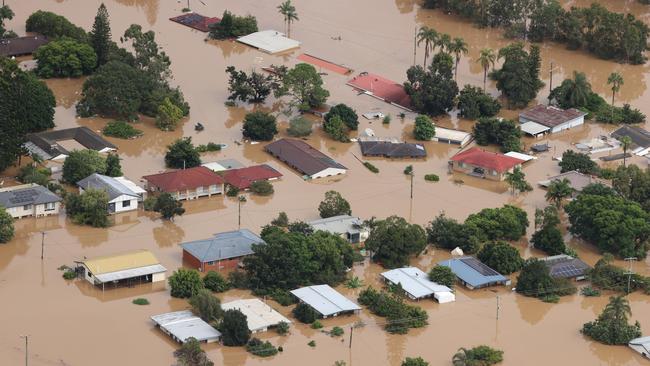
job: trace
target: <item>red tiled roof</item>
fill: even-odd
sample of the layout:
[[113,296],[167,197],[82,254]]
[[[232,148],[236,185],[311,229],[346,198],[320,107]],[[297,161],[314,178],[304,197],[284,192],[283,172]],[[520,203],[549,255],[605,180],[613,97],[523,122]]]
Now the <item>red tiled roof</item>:
[[552,106],[548,106],[540,104],[529,109],[521,113],[519,117],[552,128],[587,114],[579,110],[572,108],[565,110]]
[[502,173],[524,162],[524,161],[498,153],[485,151],[475,147],[467,150],[456,155],[451,158],[451,161],[460,162],[496,171]]
[[211,170],[202,166],[182,170],[178,170],[145,176],[143,178],[153,185],[166,192],[175,192],[183,190],[194,189],[198,187],[207,187],[215,184],[220,185],[224,182],[222,178]]
[[282,177],[282,174],[268,165],[264,164],[249,167],[229,170],[225,172],[224,177],[225,182],[241,190],[248,189],[253,182],[261,180],[267,180]]
[[348,81],[347,84],[357,89],[372,93],[375,96],[389,103],[393,103],[406,108],[411,108],[411,102],[410,98],[405,91],[403,85],[377,75],[368,73],[361,73],[361,74]]

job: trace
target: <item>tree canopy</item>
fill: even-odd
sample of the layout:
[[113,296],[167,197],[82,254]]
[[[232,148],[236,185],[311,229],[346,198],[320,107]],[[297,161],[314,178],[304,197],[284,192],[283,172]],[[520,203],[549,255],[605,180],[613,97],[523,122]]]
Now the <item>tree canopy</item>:
[[518,271],[522,266],[524,262],[516,248],[505,242],[501,241],[495,242],[488,242],[478,252],[477,257],[481,262],[494,269],[498,272],[504,274],[509,274]]
[[214,323],[221,319],[223,313],[220,300],[212,294],[211,290],[205,289],[199,289],[189,298],[189,303],[192,307],[193,312],[203,320],[209,323]]
[[51,39],[54,39],[62,37],[68,37],[84,43],[88,43],[88,35],[84,29],[77,26],[72,23],[64,17],[48,11],[38,10],[30,15],[26,21],[26,31],[44,35]]
[[329,122],[334,116],[338,116],[345,125],[351,130],[357,130],[358,124],[358,116],[355,110],[345,104],[341,103],[331,108],[325,115],[324,118],[325,122]]
[[429,117],[424,115],[418,115],[415,120],[414,129],[413,134],[416,139],[422,141],[428,141],[432,139],[435,135],[435,127],[433,123]]
[[80,225],[89,225],[95,227],[105,227],[109,226],[108,213],[108,205],[109,197],[105,190],[87,189],[81,194],[67,194],[65,200],[66,211],[67,215],[71,217],[72,221]]
[[325,199],[320,203],[318,208],[321,218],[327,218],[335,216],[344,215],[351,215],[351,208],[349,202],[342,197],[340,193],[336,191],[330,190],[325,193]]
[[584,324],[581,332],[591,338],[601,343],[611,345],[627,345],[630,340],[641,336],[641,332],[640,325],[638,321],[633,325],[628,324],[628,316],[632,315],[630,306],[628,300],[622,296],[610,297],[610,300],[603,311],[595,321]]
[[75,150],[71,152],[64,162],[62,170],[63,179],[67,182],[74,184],[80,180],[86,178],[94,173],[105,174],[107,169],[106,159],[95,150],[86,149],[84,150]]
[[550,276],[549,269],[543,261],[535,258],[532,258],[525,261],[517,280],[516,287],[517,292],[526,296],[535,297],[546,299],[556,296],[562,296],[572,294],[576,292],[575,286],[568,280],[561,278],[554,278]]
[[309,136],[312,132],[312,122],[308,119],[302,116],[301,117],[297,117],[291,120],[289,128],[288,127],[287,132],[290,136],[297,137],[304,137]]
[[431,269],[428,275],[430,280],[434,282],[448,287],[453,289],[456,279],[456,277],[450,267],[441,265],[437,265]]
[[497,364],[503,361],[503,351],[495,349],[485,345],[479,345],[481,346],[474,347],[470,349],[460,348],[456,354],[452,358],[452,362],[453,366],[488,366]]
[[160,212],[162,219],[173,220],[174,216],[180,216],[184,214],[185,210],[181,202],[175,199],[170,193],[164,192],[159,195],[156,199],[153,208],[154,212]]
[[35,51],[33,56],[38,62],[36,70],[37,75],[43,78],[48,78],[57,77],[61,78],[78,77],[92,73],[95,68],[97,61],[97,57],[94,50],[88,45],[66,37],[63,37],[40,47]]
[[493,117],[500,111],[501,106],[496,99],[479,88],[469,85],[465,85],[463,89],[460,92],[457,106],[460,111],[460,116],[464,118],[473,120],[482,117]]
[[241,70],[237,71],[234,66],[229,66],[225,69],[229,76],[229,85],[228,89],[229,93],[228,100],[234,102],[238,100],[245,102],[258,103],[263,103],[273,90],[277,83],[276,78],[272,75],[264,75],[253,70],[250,75]]
[[473,128],[473,134],[478,145],[485,146],[491,144],[499,145],[502,152],[508,152],[513,151],[517,152],[521,151],[521,131],[518,123],[512,120],[493,118],[480,118]]
[[276,124],[276,117],[268,113],[260,111],[246,113],[243,124],[243,136],[252,140],[265,141],[270,141],[278,132]]
[[189,298],[198,293],[202,289],[204,288],[199,272],[193,269],[180,268],[169,277],[168,280],[171,290],[171,296],[178,298]]
[[427,366],[430,364],[421,357],[413,357],[415,358],[410,357],[406,357],[404,361],[402,362],[401,366]]
[[562,159],[559,163],[562,173],[575,170],[579,172],[584,174],[597,175],[600,169],[596,163],[587,154],[576,152],[572,150],[567,150],[562,154]]
[[396,216],[391,216],[383,220],[378,221],[369,236],[365,243],[366,248],[373,252],[373,259],[387,268],[394,268],[403,266],[407,264],[410,256],[417,255],[425,248],[427,243],[426,234],[423,228],[416,224],[410,224],[403,218]]
[[312,65],[304,63],[299,63],[293,68],[283,73],[281,80],[281,86],[275,90],[276,97],[288,95],[292,98],[292,104],[297,107],[300,111],[306,111],[310,109],[319,107],[325,103],[330,94],[327,90],[323,88],[323,82],[321,77],[317,71]]
[[185,137],[177,140],[169,146],[165,155],[165,163],[167,167],[180,169],[196,167],[201,164],[200,154],[192,143],[191,137]]
[[523,108],[536,97],[537,93],[545,84],[539,79],[541,63],[540,50],[538,46],[532,45],[528,53],[524,48],[524,44],[518,42],[505,47],[499,50],[498,57],[504,59],[501,69],[493,71],[490,75],[497,83],[497,88],[502,94],[508,98],[509,105],[516,108]]
[[407,334],[410,328],[420,328],[428,325],[428,315],[426,311],[417,306],[405,303],[403,297],[396,294],[383,291],[378,291],[370,286],[359,293],[358,302],[362,305],[367,306],[372,313],[378,316],[387,318],[384,328],[387,332],[395,334]]
[[230,11],[225,10],[220,21],[210,26],[210,30],[209,37],[215,39],[224,39],[241,37],[258,31],[257,19],[253,15],[241,16],[233,15]]
[[218,328],[222,335],[222,343],[226,346],[243,346],[250,340],[251,332],[248,327],[247,316],[237,309],[229,309],[224,312],[222,320]]
[[112,42],[111,37],[111,32],[108,12],[106,6],[102,3],[98,9],[93,25],[92,30],[89,35],[91,45],[97,57],[97,61],[96,64],[98,67],[108,62]]
[[464,253],[471,254],[477,252],[480,246],[480,240],[475,232],[476,227],[462,224],[442,213],[429,223],[426,229],[429,242],[440,248],[448,249],[452,250],[458,247],[462,249]]
[[200,346],[200,342],[193,337],[189,337],[182,345],[180,349],[174,351],[174,356],[178,362],[178,366],[214,366],[214,363],[208,359],[206,353],[202,350]]
[[486,208],[477,213],[469,215],[464,224],[473,226],[477,229],[476,233],[482,241],[493,240],[508,240],[513,241],[518,240],[526,234],[526,229],[529,224],[527,213],[523,210],[517,207],[510,205],[505,205],[500,208]]
[[6,243],[13,238],[15,233],[14,228],[14,224],[13,226],[14,221],[13,217],[8,213],[4,207],[0,206],[0,243]]
[[454,62],[452,56],[446,53],[440,52],[434,56],[431,65],[426,70],[420,65],[410,67],[407,71],[407,82],[404,83],[405,92],[409,95],[412,107],[417,111],[424,114],[433,115],[439,115],[444,114],[454,108],[454,100],[459,91],[456,83],[453,78],[453,70]]

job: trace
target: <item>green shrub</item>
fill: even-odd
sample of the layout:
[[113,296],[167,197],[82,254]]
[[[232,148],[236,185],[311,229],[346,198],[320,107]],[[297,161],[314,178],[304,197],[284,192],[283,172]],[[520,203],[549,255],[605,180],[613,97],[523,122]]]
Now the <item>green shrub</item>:
[[344,330],[340,327],[336,326],[332,328],[332,330],[328,333],[332,336],[336,337],[340,336],[344,334]]
[[171,296],[179,298],[188,298],[194,295],[200,290],[204,288],[204,286],[198,271],[191,269],[180,268],[172,274],[168,279],[169,284],[171,288]]
[[274,189],[272,184],[266,180],[259,180],[252,183],[251,182],[250,188],[251,192],[263,196],[268,196],[274,193]]
[[73,270],[72,269],[68,269],[64,271],[63,275],[62,275],[64,279],[69,280],[75,279],[77,277],[77,273]]
[[238,188],[234,186],[228,185],[228,187],[226,191],[226,196],[231,197],[235,197],[239,194],[239,190]]
[[287,130],[287,132],[290,136],[297,137],[304,137],[309,136],[312,132],[312,125],[311,121],[304,117],[298,117],[290,121],[290,126]]
[[214,292],[223,292],[228,290],[229,286],[228,282],[224,279],[222,275],[217,272],[213,271],[209,271],[203,278],[203,283],[205,288],[210,290]]
[[434,174],[428,174],[424,176],[424,179],[427,181],[434,182],[438,182],[440,179],[438,175]]
[[549,295],[543,296],[540,298],[543,302],[550,303],[558,303],[560,299],[561,298],[557,295],[551,294],[553,295]]
[[369,162],[363,162],[363,165],[369,170],[374,173],[378,173],[379,171],[379,169],[375,166]]
[[314,329],[319,329],[323,328],[323,327],[322,323],[318,320],[316,320],[311,324],[311,328]]
[[289,292],[286,290],[278,289],[274,289],[270,294],[271,298],[278,303],[283,306],[288,306],[292,304],[296,301],[294,296]]
[[316,342],[313,340],[312,340],[307,344],[311,347],[315,347],[316,346]]
[[586,297],[597,297],[601,295],[601,291],[590,286],[585,286],[587,287],[583,287],[580,292],[581,294],[582,295]]
[[407,165],[409,166],[406,166],[403,172],[406,175],[412,175],[414,170],[412,165]]
[[202,153],[209,152],[220,151],[223,145],[212,142],[207,143],[209,144],[202,144],[197,146],[196,149],[197,152]]
[[136,305],[148,305],[151,303],[145,298],[137,298],[133,300],[132,303]]
[[347,288],[354,289],[358,288],[363,286],[363,282],[359,277],[355,276],[346,281],[345,285]]
[[288,323],[284,321],[281,321],[277,324],[276,331],[279,335],[284,335],[288,333],[289,331],[289,323]]
[[157,197],[153,196],[148,196],[143,202],[143,207],[145,211],[153,211],[157,201]]
[[416,306],[410,305],[405,303],[402,297],[385,291],[380,292],[369,286],[359,294],[358,300],[360,304],[367,306],[372,313],[381,317],[385,317],[388,321],[385,325],[385,330],[390,333],[399,334],[404,334],[408,333],[409,328],[418,328],[423,327],[428,324],[427,320],[428,316],[427,312]]
[[269,342],[267,341],[265,342],[257,338],[253,338],[248,341],[246,346],[246,350],[252,354],[257,356],[264,357],[269,357],[274,355],[278,353],[278,349]]
[[102,131],[104,135],[117,138],[126,139],[131,139],[142,135],[144,132],[136,128],[131,124],[127,122],[123,121],[116,121],[118,120],[108,122]]
[[233,288],[240,289],[247,289],[249,286],[249,281],[248,277],[245,272],[238,270],[237,270],[230,272],[228,275],[228,283],[229,281],[231,287]]
[[392,119],[390,114],[386,114],[388,115],[385,115],[382,121],[383,124],[388,124],[390,123]]
[[292,311],[293,315],[300,321],[306,324],[310,324],[316,321],[317,318],[319,318],[319,314],[308,305],[303,303],[299,303]]

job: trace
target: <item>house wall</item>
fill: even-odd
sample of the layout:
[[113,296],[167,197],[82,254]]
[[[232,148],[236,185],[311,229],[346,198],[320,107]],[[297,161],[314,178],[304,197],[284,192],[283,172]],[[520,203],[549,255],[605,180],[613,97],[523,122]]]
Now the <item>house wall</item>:
[[[126,195],[122,195],[108,202],[110,203],[115,203],[115,213],[125,212],[127,211],[136,210],[138,207],[138,203],[139,199],[136,197]],[[123,207],[123,202],[127,201],[130,202],[129,207]]]
[[555,133],[578,126],[584,124],[584,116],[583,116],[576,118],[565,123],[557,126],[551,129],[551,133]]
[[207,272],[211,270],[214,271],[218,271],[226,269],[236,269],[243,257],[238,257],[220,261],[207,262],[202,265],[200,260],[196,258],[187,251],[183,250],[183,259],[184,263],[200,271]]
[[223,194],[224,190],[224,184],[219,184],[217,185],[212,185],[208,187],[197,187],[196,189],[174,192],[171,194],[178,200],[189,200],[196,199],[202,197],[210,197],[213,195]]
[[28,207],[26,210],[25,206],[20,206],[8,208],[5,210],[14,218],[21,218],[33,216],[38,217],[43,216],[58,215],[60,210],[60,202],[55,202],[54,209],[45,210],[45,204],[35,205],[27,205]]
[[151,282],[156,282],[165,281],[166,275],[165,277],[165,272],[160,272],[162,273],[156,273],[152,275],[152,279]]
[[337,175],[344,174],[348,171],[344,169],[332,168],[328,168],[312,175],[311,176],[312,179],[325,178],[323,177],[333,176]]
[[[480,167],[465,163],[464,162],[461,166],[461,162],[453,161],[450,168],[454,171],[460,172],[468,175],[472,173],[475,168],[480,168]],[[484,179],[495,181],[502,181],[505,177],[505,172],[501,173],[494,171],[489,170],[485,170]],[[511,172],[515,169],[513,168],[507,172]]]

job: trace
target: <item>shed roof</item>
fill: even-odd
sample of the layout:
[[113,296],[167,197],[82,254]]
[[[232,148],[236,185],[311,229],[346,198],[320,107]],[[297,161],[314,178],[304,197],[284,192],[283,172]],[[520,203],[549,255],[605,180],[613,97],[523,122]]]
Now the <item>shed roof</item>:
[[637,345],[646,346],[644,347],[648,350],[648,354],[650,354],[650,336],[644,336],[646,337],[641,337],[630,340],[629,345]]
[[318,285],[314,286],[303,287],[290,292],[302,301],[324,316],[328,316],[342,312],[361,310],[360,306],[351,301],[339,293],[328,285]]
[[121,182],[115,178],[104,175],[93,173],[93,174],[77,182],[77,186],[85,190],[92,189],[102,190],[106,191],[109,197],[109,201],[113,200],[123,195],[131,196],[139,199],[139,195]]
[[142,177],[151,184],[166,192],[175,192],[183,190],[194,189],[198,187],[208,187],[211,185],[219,185],[223,184],[223,178],[211,170],[203,166],[193,167],[193,168],[169,171],[157,174],[149,175]]
[[252,183],[256,181],[273,179],[282,177],[282,174],[267,164],[259,165],[243,168],[227,170],[224,175],[225,182],[241,190],[248,189]]
[[195,338],[199,341],[210,341],[220,339],[221,333],[188,310],[180,311],[151,316],[152,321],[174,337],[184,343],[191,337]]
[[359,141],[362,154],[366,156],[383,156],[391,158],[417,158],[426,157],[426,151],[423,145],[419,144],[399,142],[401,143],[396,143],[384,141]]
[[42,158],[49,159],[61,155],[69,155],[70,151],[59,143],[66,140],[74,140],[84,147],[88,149],[99,151],[112,150],[116,150],[117,147],[86,127],[79,127],[35,133],[27,134],[27,142],[24,146],[31,152],[41,155]]
[[452,129],[445,128],[437,126],[435,126],[435,138],[451,141],[455,141],[461,143],[470,137],[472,135],[468,132]]
[[574,258],[565,254],[546,257],[541,259],[549,269],[551,276],[557,278],[572,278],[584,276],[590,268],[587,264],[578,258]]
[[211,239],[200,240],[183,243],[181,245],[183,249],[202,262],[202,263],[228,259],[253,254],[252,245],[257,244],[264,243],[263,239],[258,236],[247,229],[242,229],[235,231],[224,232],[216,234]]
[[363,223],[359,218],[348,215],[340,215],[332,217],[314,220],[307,223],[316,231],[319,230],[337,234],[351,233],[355,233],[359,232],[363,225]]
[[237,41],[256,48],[271,54],[279,53],[300,47],[300,42],[286,37],[283,33],[273,30],[265,30],[246,35],[238,38]]
[[490,152],[474,147],[459,153],[452,157],[451,161],[461,162],[488,169],[497,171],[501,173],[505,172],[514,167],[523,163],[524,161],[498,153]]
[[31,54],[37,50],[41,46],[48,43],[49,41],[47,37],[42,35],[37,35],[35,36],[29,36],[4,39],[0,39],[0,56],[11,57]]
[[219,22],[220,22],[220,18],[214,17],[210,17],[204,16],[200,14],[192,12],[190,12],[174,17],[170,18],[170,20],[175,22],[186,26],[203,32],[207,32],[210,30],[210,26]]
[[265,150],[304,174],[313,175],[329,168],[341,169],[346,170],[347,168],[308,144],[301,140],[284,138],[266,145]]
[[7,187],[0,190],[0,206],[8,208],[30,205],[38,205],[48,203],[58,202],[62,200],[61,198],[44,187],[36,184],[25,184],[20,186]]
[[463,257],[461,258],[453,258],[439,262],[438,264],[449,267],[456,276],[466,283],[473,287],[478,287],[487,285],[493,283],[505,283],[508,279],[483,263],[473,257]]
[[536,136],[542,133],[549,131],[551,128],[541,124],[535,122],[529,121],[528,122],[522,123],[520,126],[521,131],[527,134],[532,136]]
[[587,114],[575,108],[571,108],[566,110],[552,106],[548,106],[540,104],[525,111],[520,114],[520,119],[525,119],[552,128],[575,119]]
[[538,158],[534,156],[521,153],[513,151],[503,154],[506,156],[512,157],[523,161],[526,162],[530,161],[531,160],[537,160]]
[[381,274],[384,278],[394,284],[400,284],[403,290],[416,299],[427,297],[440,292],[451,292],[451,289],[447,287],[436,283],[429,280],[426,273],[415,267],[405,267],[386,271]]
[[109,255],[96,257],[79,261],[82,263],[96,276],[101,274],[152,266],[160,264],[157,258],[148,250],[141,249]]
[[609,186],[611,185],[604,180],[584,174],[574,170],[550,177],[546,180],[538,182],[539,185],[543,187],[547,187],[554,181],[560,180],[567,179],[573,189],[579,192],[583,190],[587,185],[597,183]]
[[628,126],[626,125],[612,132],[611,136],[619,140],[625,136],[629,137],[634,145],[645,148],[650,147],[650,131],[641,128],[636,126]]
[[253,332],[259,331],[276,325],[281,322],[291,323],[291,321],[268,305],[258,299],[241,299],[224,303],[221,306],[223,310],[237,309],[245,315],[246,315],[249,330]]

